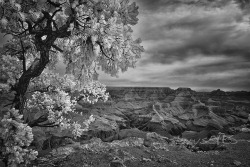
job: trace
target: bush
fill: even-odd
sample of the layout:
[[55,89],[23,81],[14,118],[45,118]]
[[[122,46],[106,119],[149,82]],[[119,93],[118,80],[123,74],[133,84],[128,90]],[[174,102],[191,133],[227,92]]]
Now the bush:
[[8,166],[13,167],[17,166],[19,164],[24,163],[22,164],[27,164],[32,160],[36,159],[38,152],[28,148],[28,147],[31,143],[33,140],[32,128],[28,126],[29,125],[23,123],[22,118],[23,116],[18,113],[18,110],[12,109],[7,113],[1,121],[0,126],[0,137],[3,142],[3,144],[2,155],[8,165]]

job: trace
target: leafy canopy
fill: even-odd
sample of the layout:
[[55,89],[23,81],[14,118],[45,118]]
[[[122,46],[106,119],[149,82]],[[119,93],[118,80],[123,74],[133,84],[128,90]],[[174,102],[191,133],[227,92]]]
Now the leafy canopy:
[[132,35],[132,28],[129,26],[137,23],[138,8],[135,3],[130,4],[128,0],[0,0],[0,29],[1,33],[10,34],[12,38],[4,46],[2,50],[1,62],[7,59],[7,63],[1,66],[0,70],[6,73],[6,69],[10,69],[7,75],[10,83],[14,84],[26,71],[32,73],[31,78],[36,77],[40,75],[44,68],[37,68],[44,64],[51,69],[55,68],[55,64],[59,61],[59,57],[62,57],[64,62],[67,66],[66,72],[72,74],[82,84],[94,79],[98,78],[97,70],[99,69],[114,76],[120,71],[124,72],[130,67],[135,67],[135,63],[140,56],[143,49],[140,45],[141,39],[133,40]]
[[[66,116],[69,112],[74,113],[76,102],[80,100],[91,103],[95,103],[99,100],[107,101],[108,97],[105,86],[97,81],[98,77],[97,71],[101,70],[113,76],[117,76],[120,71],[124,72],[130,67],[135,67],[135,63],[140,57],[143,50],[140,39],[134,40],[132,37],[132,30],[131,25],[137,24],[138,8],[135,3],[130,4],[129,0],[0,0],[0,32],[10,36],[10,40],[0,49],[0,69],[1,77],[5,77],[9,86],[3,88],[16,91],[14,102],[17,110],[11,109],[0,123],[0,132],[0,140],[10,139],[5,146],[3,154],[7,160],[9,166],[15,166],[21,163],[27,163],[31,160],[35,159],[37,152],[26,149],[33,140],[32,132],[30,127],[37,126],[48,127],[55,126],[59,126],[63,129],[72,129],[73,137],[80,137],[84,131],[88,131],[88,125],[96,119],[91,115],[87,120],[80,122],[70,119]],[[59,60],[63,60],[66,65],[66,73],[71,75],[60,76],[51,72]],[[73,93],[76,90],[80,90],[79,97],[72,98],[69,92]],[[34,115],[31,120],[29,115]]]

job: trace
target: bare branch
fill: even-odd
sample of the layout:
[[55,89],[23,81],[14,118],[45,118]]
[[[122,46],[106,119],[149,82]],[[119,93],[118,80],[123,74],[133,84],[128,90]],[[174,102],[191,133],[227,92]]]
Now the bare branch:
[[39,125],[39,123],[40,123],[44,122],[48,120],[46,115],[41,115],[39,118],[28,123],[29,126],[32,127]]
[[42,125],[38,124],[34,126],[41,127],[59,127],[59,124],[49,125]]
[[48,3],[55,7],[60,7],[61,4],[56,2],[52,2],[51,0],[47,0]]
[[23,43],[21,39],[20,40],[20,41],[22,49],[22,58],[23,68],[23,72],[27,71],[26,70],[26,62],[25,53],[26,51],[24,49]]
[[52,14],[51,19],[53,19],[53,18],[57,12],[62,11],[62,8],[61,7],[58,9]]
[[103,47],[99,41],[96,41],[96,42],[100,47],[101,51],[105,57],[106,57],[110,60],[114,61],[114,59],[110,58],[112,57],[107,56],[106,52],[105,52]]
[[31,91],[30,91],[27,93],[38,92],[42,93],[49,92],[49,88],[53,86],[50,85],[44,88],[36,89],[35,89]]
[[52,22],[57,31],[59,30],[55,21],[53,19]]
[[62,49],[57,46],[53,44],[52,47],[58,51],[62,53],[64,51]]

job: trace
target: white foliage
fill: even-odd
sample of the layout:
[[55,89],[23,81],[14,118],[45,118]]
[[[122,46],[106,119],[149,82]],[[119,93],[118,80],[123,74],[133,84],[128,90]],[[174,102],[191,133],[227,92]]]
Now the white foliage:
[[93,104],[97,102],[101,99],[105,102],[108,100],[109,95],[106,91],[106,86],[97,81],[94,81],[90,82],[84,86],[82,90],[83,90],[81,94],[79,95],[83,97],[82,100],[89,103]]
[[22,68],[21,63],[17,57],[13,57],[9,55],[2,55],[0,58],[0,70],[1,74],[5,74],[7,77],[7,84],[12,85],[14,85],[16,83],[16,79],[20,77],[21,76]]
[[[44,72],[41,76],[32,81],[30,90],[34,90],[35,92],[32,94],[31,98],[27,101],[26,110],[31,111],[41,112],[48,115],[48,120],[52,123],[59,125],[63,129],[72,129],[72,132],[75,137],[80,137],[83,132],[88,130],[88,125],[95,120],[92,115],[88,120],[81,123],[75,122],[67,118],[67,114],[75,112],[74,107],[75,109],[76,100],[71,98],[70,94],[65,92],[64,90],[69,90],[67,91],[73,92],[77,90],[81,90],[80,96],[83,101],[93,104],[100,100],[107,101],[109,95],[106,91],[106,86],[97,81],[89,82],[86,84],[82,84],[76,81],[73,76],[68,75],[60,76],[58,74],[50,73],[46,73]],[[50,88],[44,92],[35,91],[37,88],[42,88],[46,87]]]
[[38,152],[31,149],[25,148],[30,145],[33,140],[33,136],[31,127],[30,127],[26,124],[23,123],[22,118],[23,116],[19,114],[17,110],[13,109],[7,113],[1,121],[0,124],[3,128],[3,132],[0,135],[4,142],[4,147],[3,154],[4,156],[8,156],[8,165],[11,166],[16,166],[21,163],[28,164],[30,161],[35,159],[38,154]]
[[[12,39],[3,47],[8,51],[0,56],[0,72],[7,76],[7,81],[10,86],[14,86],[26,70],[34,70],[42,59],[40,54],[43,47],[36,44],[52,41],[56,34],[66,33],[70,32],[68,37],[58,37],[52,45],[57,47],[50,45],[49,56],[49,62],[47,66],[50,70],[55,68],[59,55],[63,57],[64,62],[67,66],[66,72],[71,75],[60,76],[50,72],[43,72],[39,77],[31,79],[27,92],[30,96],[24,109],[31,112],[39,112],[48,116],[48,120],[52,123],[59,124],[61,128],[72,128],[72,132],[75,137],[79,137],[82,133],[88,129],[89,124],[95,120],[93,116],[83,122],[74,122],[67,117],[68,113],[74,112],[75,100],[71,98],[69,92],[79,91],[81,99],[86,102],[93,104],[100,100],[107,101],[109,96],[104,85],[97,81],[98,76],[96,68],[99,68],[112,76],[116,76],[120,71],[124,72],[130,67],[135,67],[135,62],[139,59],[143,49],[140,45],[141,41],[132,39],[132,28],[128,25],[133,25],[137,23],[138,8],[134,3],[130,4],[128,0],[103,0],[83,1],[87,3],[82,3],[78,0],[51,0],[55,3],[59,3],[59,7],[53,6],[45,0],[40,0],[24,1],[14,0],[6,1],[0,0],[0,7],[2,11],[0,15],[0,29],[1,33],[12,34]],[[19,118],[18,114],[14,119],[6,118],[2,120],[3,124],[7,128],[13,126],[18,126],[17,131],[13,131],[12,135],[18,137],[14,139],[18,145],[10,145],[7,151],[10,155],[11,163],[19,163],[28,161],[35,158],[35,152],[23,149],[22,146],[30,145],[31,136],[24,138],[23,134],[32,134],[30,128],[26,125],[19,122],[14,120]],[[65,31],[55,32],[65,26]],[[58,54],[58,48],[62,49],[64,53]],[[48,17],[53,15],[53,19],[49,21]],[[50,28],[54,33],[47,33]],[[10,111],[15,115],[16,111]],[[8,89],[11,87],[6,87],[3,89]]]

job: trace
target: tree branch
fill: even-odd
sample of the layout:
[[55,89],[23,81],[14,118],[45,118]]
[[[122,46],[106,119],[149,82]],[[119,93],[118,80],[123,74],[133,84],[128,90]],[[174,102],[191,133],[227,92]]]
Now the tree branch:
[[48,120],[47,117],[48,116],[43,115],[42,114],[39,118],[28,123],[29,126],[32,127],[39,125],[39,123],[40,123],[44,122]]
[[114,61],[114,59],[110,58],[112,57],[107,56],[106,52],[105,52],[103,47],[99,41],[96,41],[96,42],[100,47],[101,51],[105,57],[106,57],[110,60]]
[[52,2],[51,0],[47,0],[47,2],[51,5],[55,7],[60,7],[61,4],[56,2]]
[[29,93],[36,92],[36,91],[42,93],[49,92],[49,88],[53,86],[50,85],[45,88],[37,89],[36,89],[29,91]]
[[24,108],[25,99],[25,95],[31,79],[36,77],[40,75],[45,68],[46,66],[49,62],[49,48],[44,48],[43,47],[43,46],[37,46],[37,50],[41,51],[40,52],[40,59],[35,59],[31,66],[24,72],[23,73],[16,85],[14,89],[17,93],[16,97],[19,98],[19,102],[16,103],[15,108],[18,109],[19,109],[20,113],[22,113]]
[[52,16],[51,17],[52,20],[53,18],[57,12],[62,11],[62,10],[61,6],[60,8],[53,12]]
[[52,47],[58,51],[62,53],[64,51],[62,49],[57,46],[53,44]]
[[[59,127],[59,125],[58,124],[52,125],[44,125],[36,124],[38,125],[34,125],[37,127]],[[33,126],[33,127],[34,127],[34,126]]]
[[26,63],[25,52],[22,40],[20,39],[22,50],[22,58],[23,68],[23,72],[27,71],[26,70]]
[[55,21],[53,19],[52,22],[54,26],[57,31],[59,30]]

